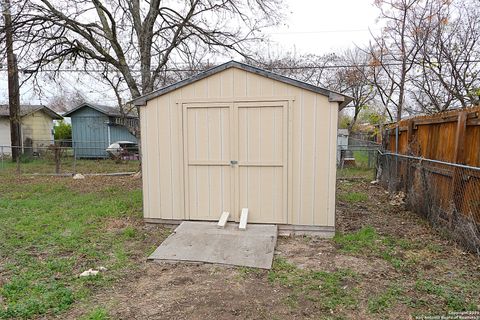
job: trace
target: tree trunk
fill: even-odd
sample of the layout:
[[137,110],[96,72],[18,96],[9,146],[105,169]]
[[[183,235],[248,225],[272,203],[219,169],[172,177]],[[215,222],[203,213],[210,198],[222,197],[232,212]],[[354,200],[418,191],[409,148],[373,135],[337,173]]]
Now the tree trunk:
[[12,159],[15,163],[20,154],[21,150],[20,112],[19,86],[18,75],[18,71],[16,58],[13,51],[13,32],[11,15],[10,10],[10,0],[4,0],[4,19],[5,23],[6,45],[7,57],[8,79],[9,110],[10,118],[10,128],[12,152]]

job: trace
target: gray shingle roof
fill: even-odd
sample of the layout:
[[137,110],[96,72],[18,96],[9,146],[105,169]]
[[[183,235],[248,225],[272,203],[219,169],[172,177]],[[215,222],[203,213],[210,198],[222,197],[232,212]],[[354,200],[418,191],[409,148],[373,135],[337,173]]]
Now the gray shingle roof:
[[[47,114],[53,119],[59,120],[63,117],[61,116],[49,108],[43,105],[21,105],[20,108],[20,116],[22,117],[40,110],[45,112]],[[10,114],[8,105],[0,105],[0,117],[9,117]]]
[[[90,103],[83,103],[66,112],[63,116],[65,117],[69,117],[74,113],[79,110],[85,107],[89,107],[94,109],[108,116],[115,117],[121,117],[122,115],[119,109],[117,108],[105,105],[96,104]],[[137,116],[132,112],[131,112],[127,114],[127,118],[137,118]]]

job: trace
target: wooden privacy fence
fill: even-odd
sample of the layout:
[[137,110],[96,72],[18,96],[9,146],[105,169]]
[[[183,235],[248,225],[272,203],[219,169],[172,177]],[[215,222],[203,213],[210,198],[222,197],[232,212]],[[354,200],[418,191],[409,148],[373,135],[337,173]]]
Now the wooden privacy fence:
[[[435,224],[445,226],[452,232],[453,237],[466,247],[480,254],[480,107],[456,110],[429,116],[414,117],[386,126],[383,139],[385,153],[379,158],[380,176],[381,182],[393,191],[404,191],[406,195],[406,203],[409,209],[422,214]],[[398,143],[396,131],[398,127]]]
[[[397,124],[393,124],[386,126],[384,141],[385,145],[385,150],[395,153],[417,156],[429,159],[438,160],[447,162],[463,164],[476,167],[480,167],[480,106],[467,109],[461,109],[440,113],[434,115],[409,118],[401,121]],[[398,149],[396,151],[396,127],[399,126]]]

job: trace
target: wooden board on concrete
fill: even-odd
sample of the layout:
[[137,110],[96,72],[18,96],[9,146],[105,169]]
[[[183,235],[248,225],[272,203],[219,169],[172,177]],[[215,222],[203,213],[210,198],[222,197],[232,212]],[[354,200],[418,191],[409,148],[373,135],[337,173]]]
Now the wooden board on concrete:
[[229,216],[229,212],[225,212],[227,211],[223,212],[218,222],[217,227],[220,228],[224,228],[227,222]]
[[248,217],[248,208],[243,208],[241,212],[240,222],[239,225],[239,229],[243,231],[247,230],[246,229]]
[[238,230],[238,224],[232,223],[227,224],[225,228],[219,229],[216,222],[199,222],[185,221],[150,255],[149,260],[168,261],[188,261],[213,263],[270,269],[272,265],[273,258],[277,237],[277,225],[249,225],[248,229],[244,231]]

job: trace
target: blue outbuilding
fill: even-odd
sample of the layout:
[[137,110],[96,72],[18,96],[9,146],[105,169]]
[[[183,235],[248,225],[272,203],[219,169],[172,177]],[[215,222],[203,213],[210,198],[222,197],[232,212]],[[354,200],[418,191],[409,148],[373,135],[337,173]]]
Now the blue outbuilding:
[[131,133],[138,129],[138,117],[131,113],[123,114],[116,108],[108,106],[89,103],[83,103],[64,114],[63,117],[71,117],[72,133],[72,144],[76,158],[103,158],[108,157],[106,149],[110,144],[119,141],[129,141],[137,143],[137,138]]

